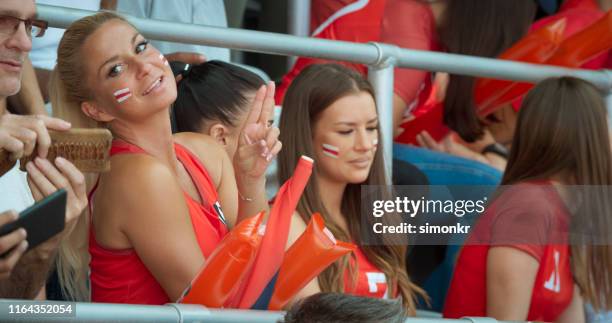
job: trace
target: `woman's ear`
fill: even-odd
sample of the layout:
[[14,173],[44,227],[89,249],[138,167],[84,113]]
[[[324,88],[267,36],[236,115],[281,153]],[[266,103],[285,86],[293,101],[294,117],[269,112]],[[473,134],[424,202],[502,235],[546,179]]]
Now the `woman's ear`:
[[114,118],[113,116],[109,114],[98,108],[96,104],[95,104],[91,102],[87,101],[81,103],[81,109],[85,115],[99,122],[109,122],[113,120]]
[[227,143],[227,138],[229,135],[229,129],[222,124],[220,123],[214,123],[209,129],[208,134],[212,137],[223,146],[227,146],[228,142]]

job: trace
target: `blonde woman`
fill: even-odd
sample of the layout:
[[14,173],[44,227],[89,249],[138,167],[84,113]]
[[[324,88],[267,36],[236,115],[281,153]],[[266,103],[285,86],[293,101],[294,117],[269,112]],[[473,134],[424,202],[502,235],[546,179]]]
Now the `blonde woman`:
[[[131,25],[114,13],[104,12],[75,21],[66,31],[58,47],[58,62],[53,74],[52,99],[54,109],[60,109],[60,115],[78,125],[102,125],[110,129],[114,137],[111,161],[111,171],[100,176],[90,195],[91,219],[79,227],[81,234],[89,232],[89,251],[91,255],[91,299],[98,302],[161,304],[177,300],[213,250],[236,221],[267,208],[265,193],[265,169],[281,148],[277,128],[268,128],[265,121],[273,108],[274,85],[259,88],[239,140],[236,156],[233,161],[212,138],[190,133],[172,136],[168,109],[176,98],[176,84],[166,59]],[[69,290],[79,290],[68,280],[64,279]],[[66,278],[71,268],[64,268],[61,273]],[[73,246],[83,248],[84,244]]]

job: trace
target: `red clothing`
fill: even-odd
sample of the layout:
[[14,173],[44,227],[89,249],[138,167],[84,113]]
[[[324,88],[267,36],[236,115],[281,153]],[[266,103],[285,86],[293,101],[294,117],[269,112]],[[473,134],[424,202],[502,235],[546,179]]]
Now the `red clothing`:
[[[338,8],[339,1],[334,1],[338,10],[330,15],[329,10],[315,8],[322,2],[316,2],[312,4],[313,8],[313,13],[318,13],[327,16],[326,20],[320,25],[316,27],[312,36],[316,38],[357,42],[366,42],[379,40],[380,34],[380,26],[384,8],[385,0],[355,0],[343,7]],[[283,78],[275,93],[275,102],[281,106],[286,92],[291,83],[299,74],[304,68],[312,64],[329,63],[333,61],[303,57],[299,57],[293,67]],[[360,64],[346,62],[335,62],[356,70],[366,76],[368,67]],[[314,22],[322,19],[313,17]],[[329,3],[325,5],[332,8]],[[359,6],[354,7],[355,3]]]
[[445,318],[459,318],[465,316],[486,316],[486,291],[487,256],[490,246],[506,246],[518,249],[532,256],[540,263],[532,291],[530,308],[526,320],[531,321],[555,321],[571,302],[574,287],[569,260],[569,248],[567,241],[569,214],[563,202],[551,184],[517,184],[501,194],[487,209],[479,220],[459,255],[443,312]]
[[[433,15],[428,5],[415,0],[338,0],[332,1],[327,0],[312,2],[312,23],[321,22],[314,30],[313,37],[326,39],[356,42],[383,42],[390,43],[407,48],[425,50],[438,50],[435,22]],[[419,104],[415,99],[421,92],[420,102],[424,102],[429,94],[430,81],[428,72],[397,68],[395,72],[394,90],[412,109]],[[276,91],[276,103],[280,105],[284,98],[285,93],[291,82],[307,66],[313,64],[331,62],[327,60],[299,57],[292,69],[284,76],[281,84]],[[357,70],[366,77],[368,66],[345,62],[337,62]]]
[[[387,294],[387,283],[385,275],[373,264],[368,260],[360,248],[357,248],[354,252],[356,256],[357,266],[357,279],[354,285],[353,277],[346,271],[344,279],[345,293],[364,297],[383,298],[390,298]],[[354,261],[350,265],[355,266]]]
[[[441,47],[438,40],[435,18],[429,6],[421,1],[389,0],[386,5],[383,19],[380,42],[393,44],[403,48],[431,51],[440,51]],[[402,98],[414,115],[427,99],[431,91],[431,73],[427,71],[402,68],[395,68],[394,73],[394,93]]]
[[[160,305],[170,302],[169,298],[133,249],[113,250],[105,248],[97,243],[92,223],[90,230],[89,251],[91,255],[90,265],[91,275],[92,302],[100,302],[142,304],[153,304]],[[224,217],[219,204],[215,186],[205,168],[201,163],[187,148],[175,143],[175,149],[177,157],[191,177],[200,195],[202,204],[195,201],[184,191],[184,195],[188,206],[190,217],[199,246],[204,256],[208,257],[228,232]],[[119,154],[147,154],[141,148],[122,141],[113,141],[111,156]],[[93,200],[94,188],[90,194],[90,213]]]
[[310,32],[311,34],[315,31],[317,27],[321,26],[327,19],[344,7],[350,4],[355,2],[355,0],[311,0],[310,27]]

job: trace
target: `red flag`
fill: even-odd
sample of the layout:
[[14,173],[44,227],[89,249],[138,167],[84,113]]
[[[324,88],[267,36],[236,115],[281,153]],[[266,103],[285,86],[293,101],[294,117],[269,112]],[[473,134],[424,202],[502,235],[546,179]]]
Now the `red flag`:
[[309,179],[312,172],[313,160],[303,155],[300,159],[292,177],[280,188],[273,205],[271,209],[264,236],[262,240],[260,248],[253,265],[253,269],[245,284],[244,291],[240,299],[239,308],[249,308],[253,305],[268,283],[279,269],[283,260],[290,227],[291,218],[296,208],[303,191]]
[[393,140],[394,141],[407,144],[418,145],[416,138],[422,131],[426,131],[437,141],[442,140],[450,131],[444,123],[443,117],[444,109],[443,103],[437,99],[438,86],[434,85],[426,102],[422,105],[420,109],[416,110],[414,114],[414,119],[404,122],[399,126],[405,130]]

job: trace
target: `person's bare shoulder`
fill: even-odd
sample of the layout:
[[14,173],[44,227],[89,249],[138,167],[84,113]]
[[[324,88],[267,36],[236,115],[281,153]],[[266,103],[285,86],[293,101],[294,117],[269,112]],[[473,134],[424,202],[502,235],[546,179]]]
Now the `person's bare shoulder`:
[[130,229],[146,223],[166,222],[181,213],[186,211],[187,206],[179,183],[168,167],[153,157],[145,154],[126,154],[111,157],[111,170],[107,173],[103,174],[94,198],[94,215],[93,219],[98,242],[107,247],[117,249],[131,248],[131,244],[128,237]]
[[175,142],[189,149],[200,161],[204,166],[208,172],[217,187],[221,181],[224,159],[228,159],[227,154],[223,147],[211,137],[206,135],[190,132],[182,132],[174,135]]
[[[182,200],[182,191],[179,183],[169,168],[165,165],[153,157],[145,154],[127,154],[111,157],[111,171],[103,175],[101,183],[100,189],[96,194],[96,201],[100,197],[104,199],[107,205],[109,205],[119,213],[130,212],[130,213],[138,211],[139,214],[148,207],[154,207],[157,202],[174,203],[176,199]],[[154,196],[165,196],[165,198],[159,201],[154,200]]]

